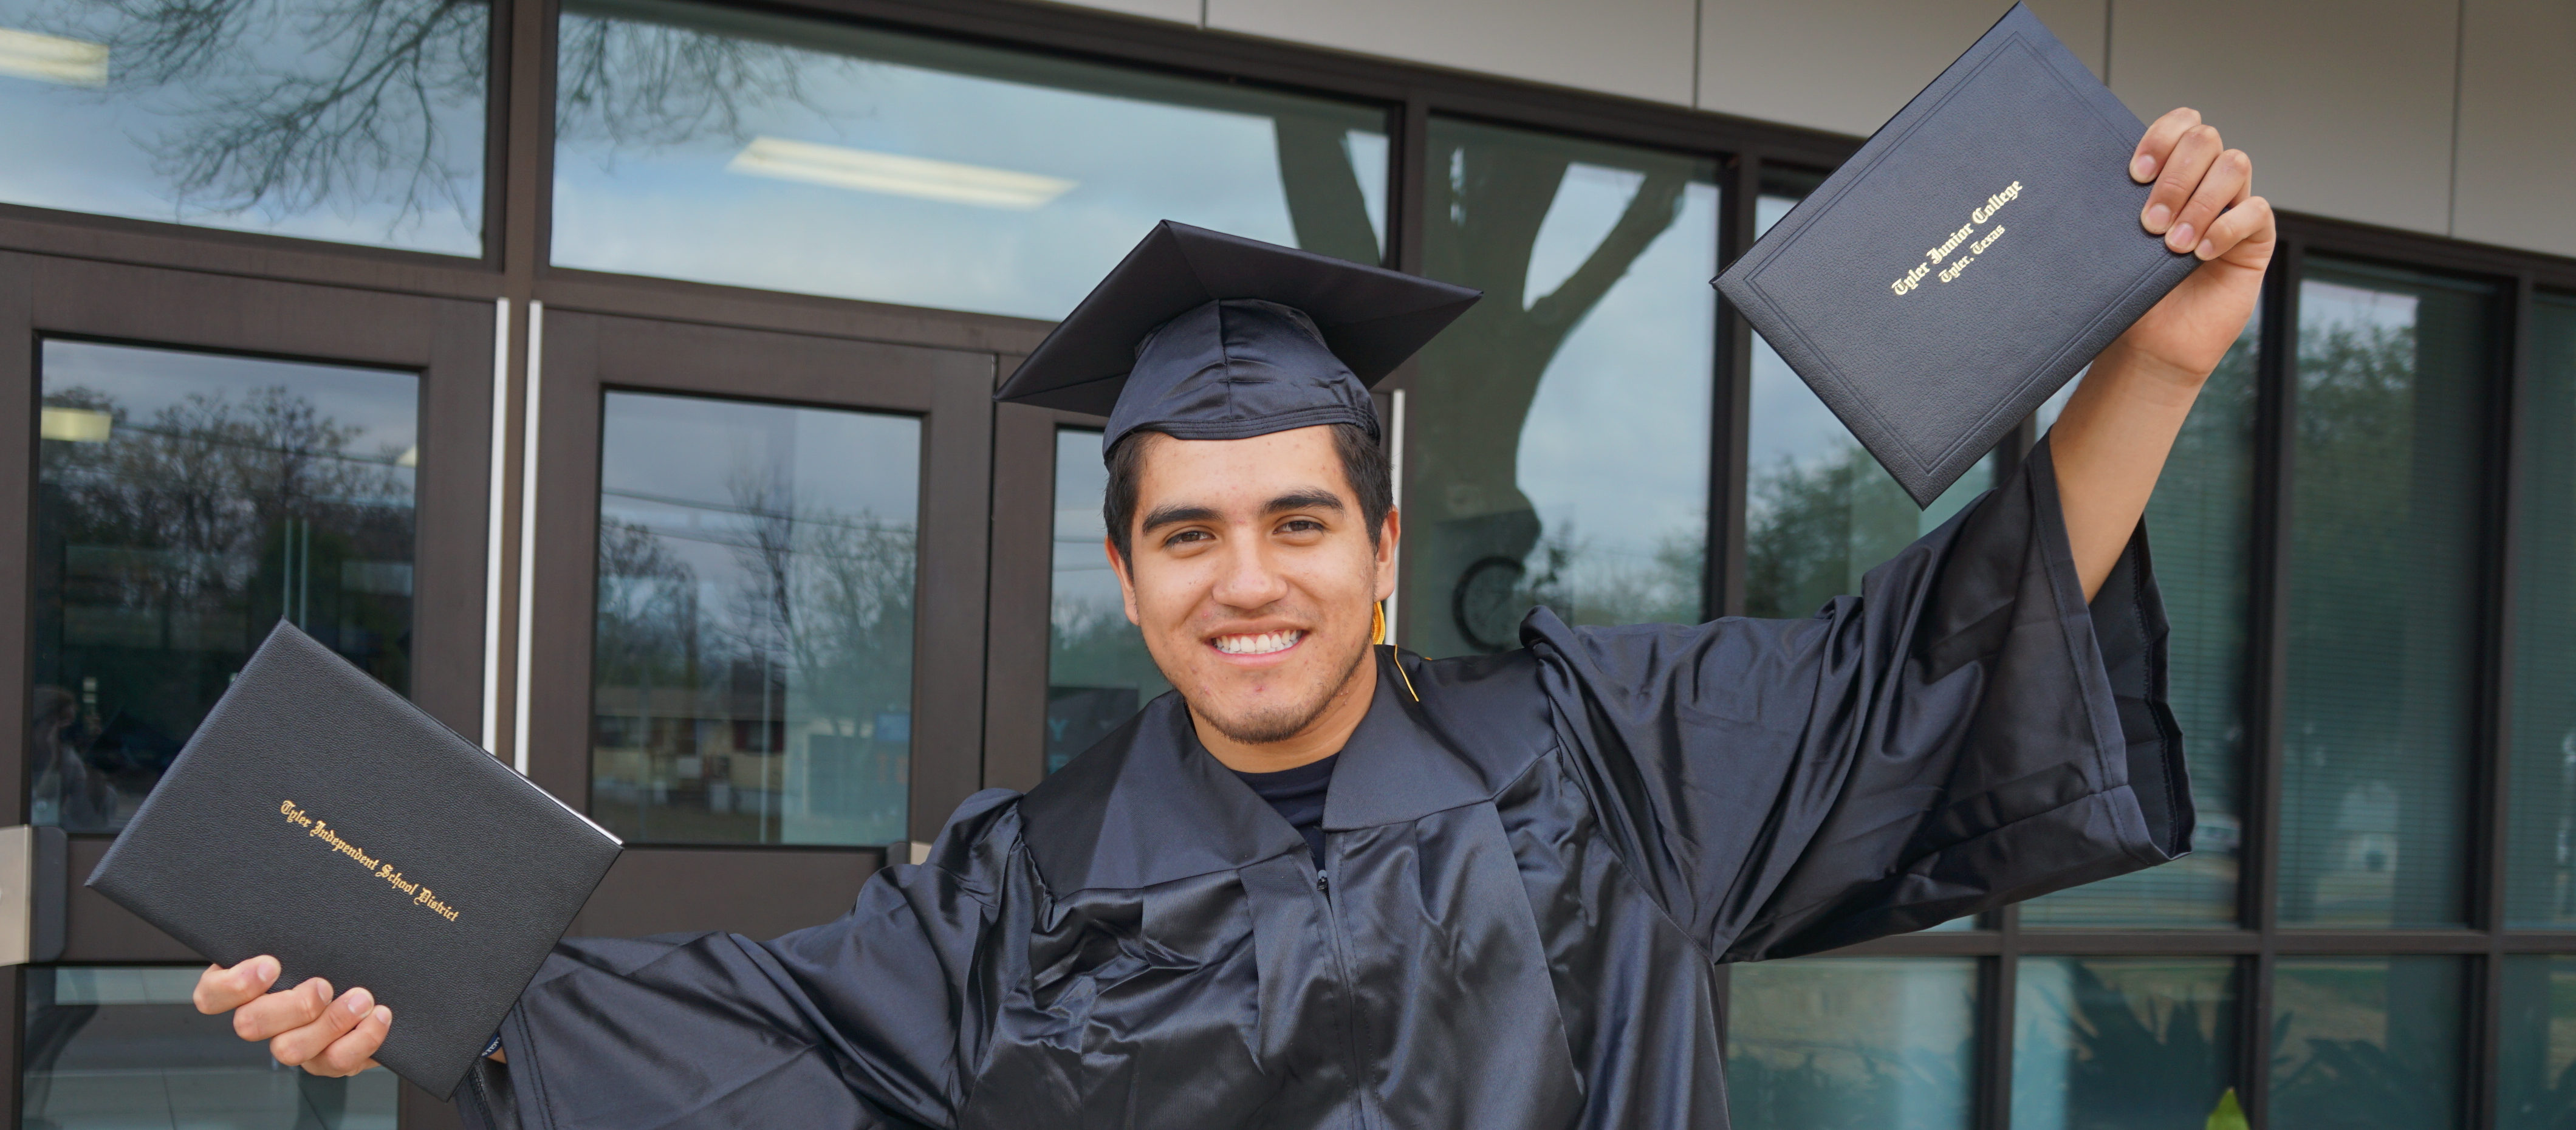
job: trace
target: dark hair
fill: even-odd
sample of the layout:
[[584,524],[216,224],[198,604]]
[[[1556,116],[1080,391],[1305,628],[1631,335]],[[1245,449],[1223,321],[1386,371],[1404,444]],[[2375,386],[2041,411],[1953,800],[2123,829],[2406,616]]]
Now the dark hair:
[[[1358,501],[1372,547],[1377,545],[1385,517],[1393,507],[1391,471],[1384,446],[1365,429],[1352,423],[1329,424],[1346,482]],[[1109,536],[1123,562],[1131,558],[1131,529],[1137,507],[1146,435],[1155,434],[1140,430],[1122,438],[1108,455],[1108,484],[1104,495],[1103,515]]]

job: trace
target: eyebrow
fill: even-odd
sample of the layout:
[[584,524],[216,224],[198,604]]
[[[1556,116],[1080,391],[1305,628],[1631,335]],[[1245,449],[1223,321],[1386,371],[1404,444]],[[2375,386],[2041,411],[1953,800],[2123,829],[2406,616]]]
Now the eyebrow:
[[[1346,513],[1346,506],[1336,494],[1318,489],[1295,490],[1275,497],[1263,506],[1264,515],[1296,510],[1328,510],[1337,514]],[[1166,526],[1196,522],[1214,522],[1221,519],[1221,515],[1215,508],[1196,504],[1169,504],[1148,513],[1139,525],[1140,532],[1149,533]]]

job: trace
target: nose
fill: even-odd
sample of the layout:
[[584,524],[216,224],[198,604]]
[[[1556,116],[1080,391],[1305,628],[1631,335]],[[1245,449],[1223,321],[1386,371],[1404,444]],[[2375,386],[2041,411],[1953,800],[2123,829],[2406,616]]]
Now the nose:
[[1227,607],[1248,612],[1256,611],[1284,599],[1288,594],[1289,586],[1283,574],[1276,568],[1262,539],[1238,537],[1228,539],[1223,571],[1211,594],[1214,600]]

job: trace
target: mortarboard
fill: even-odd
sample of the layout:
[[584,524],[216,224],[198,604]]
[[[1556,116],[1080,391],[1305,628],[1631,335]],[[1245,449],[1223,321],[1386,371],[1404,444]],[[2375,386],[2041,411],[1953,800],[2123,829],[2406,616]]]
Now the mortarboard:
[[1353,423],[1380,434],[1367,387],[1386,376],[1482,296],[1479,291],[1165,220],[1153,229],[1030,355],[994,395],[997,400],[1108,416],[1103,455],[1138,429],[1161,431],[1185,439],[1237,439],[1321,424]]

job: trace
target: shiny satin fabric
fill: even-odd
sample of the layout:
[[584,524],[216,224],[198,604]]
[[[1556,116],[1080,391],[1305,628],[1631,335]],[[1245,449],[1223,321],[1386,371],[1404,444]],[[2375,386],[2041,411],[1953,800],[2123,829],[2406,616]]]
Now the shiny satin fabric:
[[2192,817],[2178,734],[2162,701],[2165,627],[2141,536],[2089,609],[2074,578],[2044,444],[2016,476],[1810,619],[1574,630],[1542,609],[1524,624],[1522,651],[1433,663],[1381,649],[1377,696],[1330,784],[1320,872],[1300,835],[1196,743],[1185,709],[1169,695],[1027,795],[988,790],[963,804],[922,864],[881,871],[846,918],[768,942],[718,935],[564,942],[503,1027],[509,1065],[483,1065],[458,1097],[470,1125],[548,1130],[667,1127],[1724,1127],[1726,1117],[1712,974],[1717,963],[1806,953],[1934,923],[2167,860],[2187,849]]

